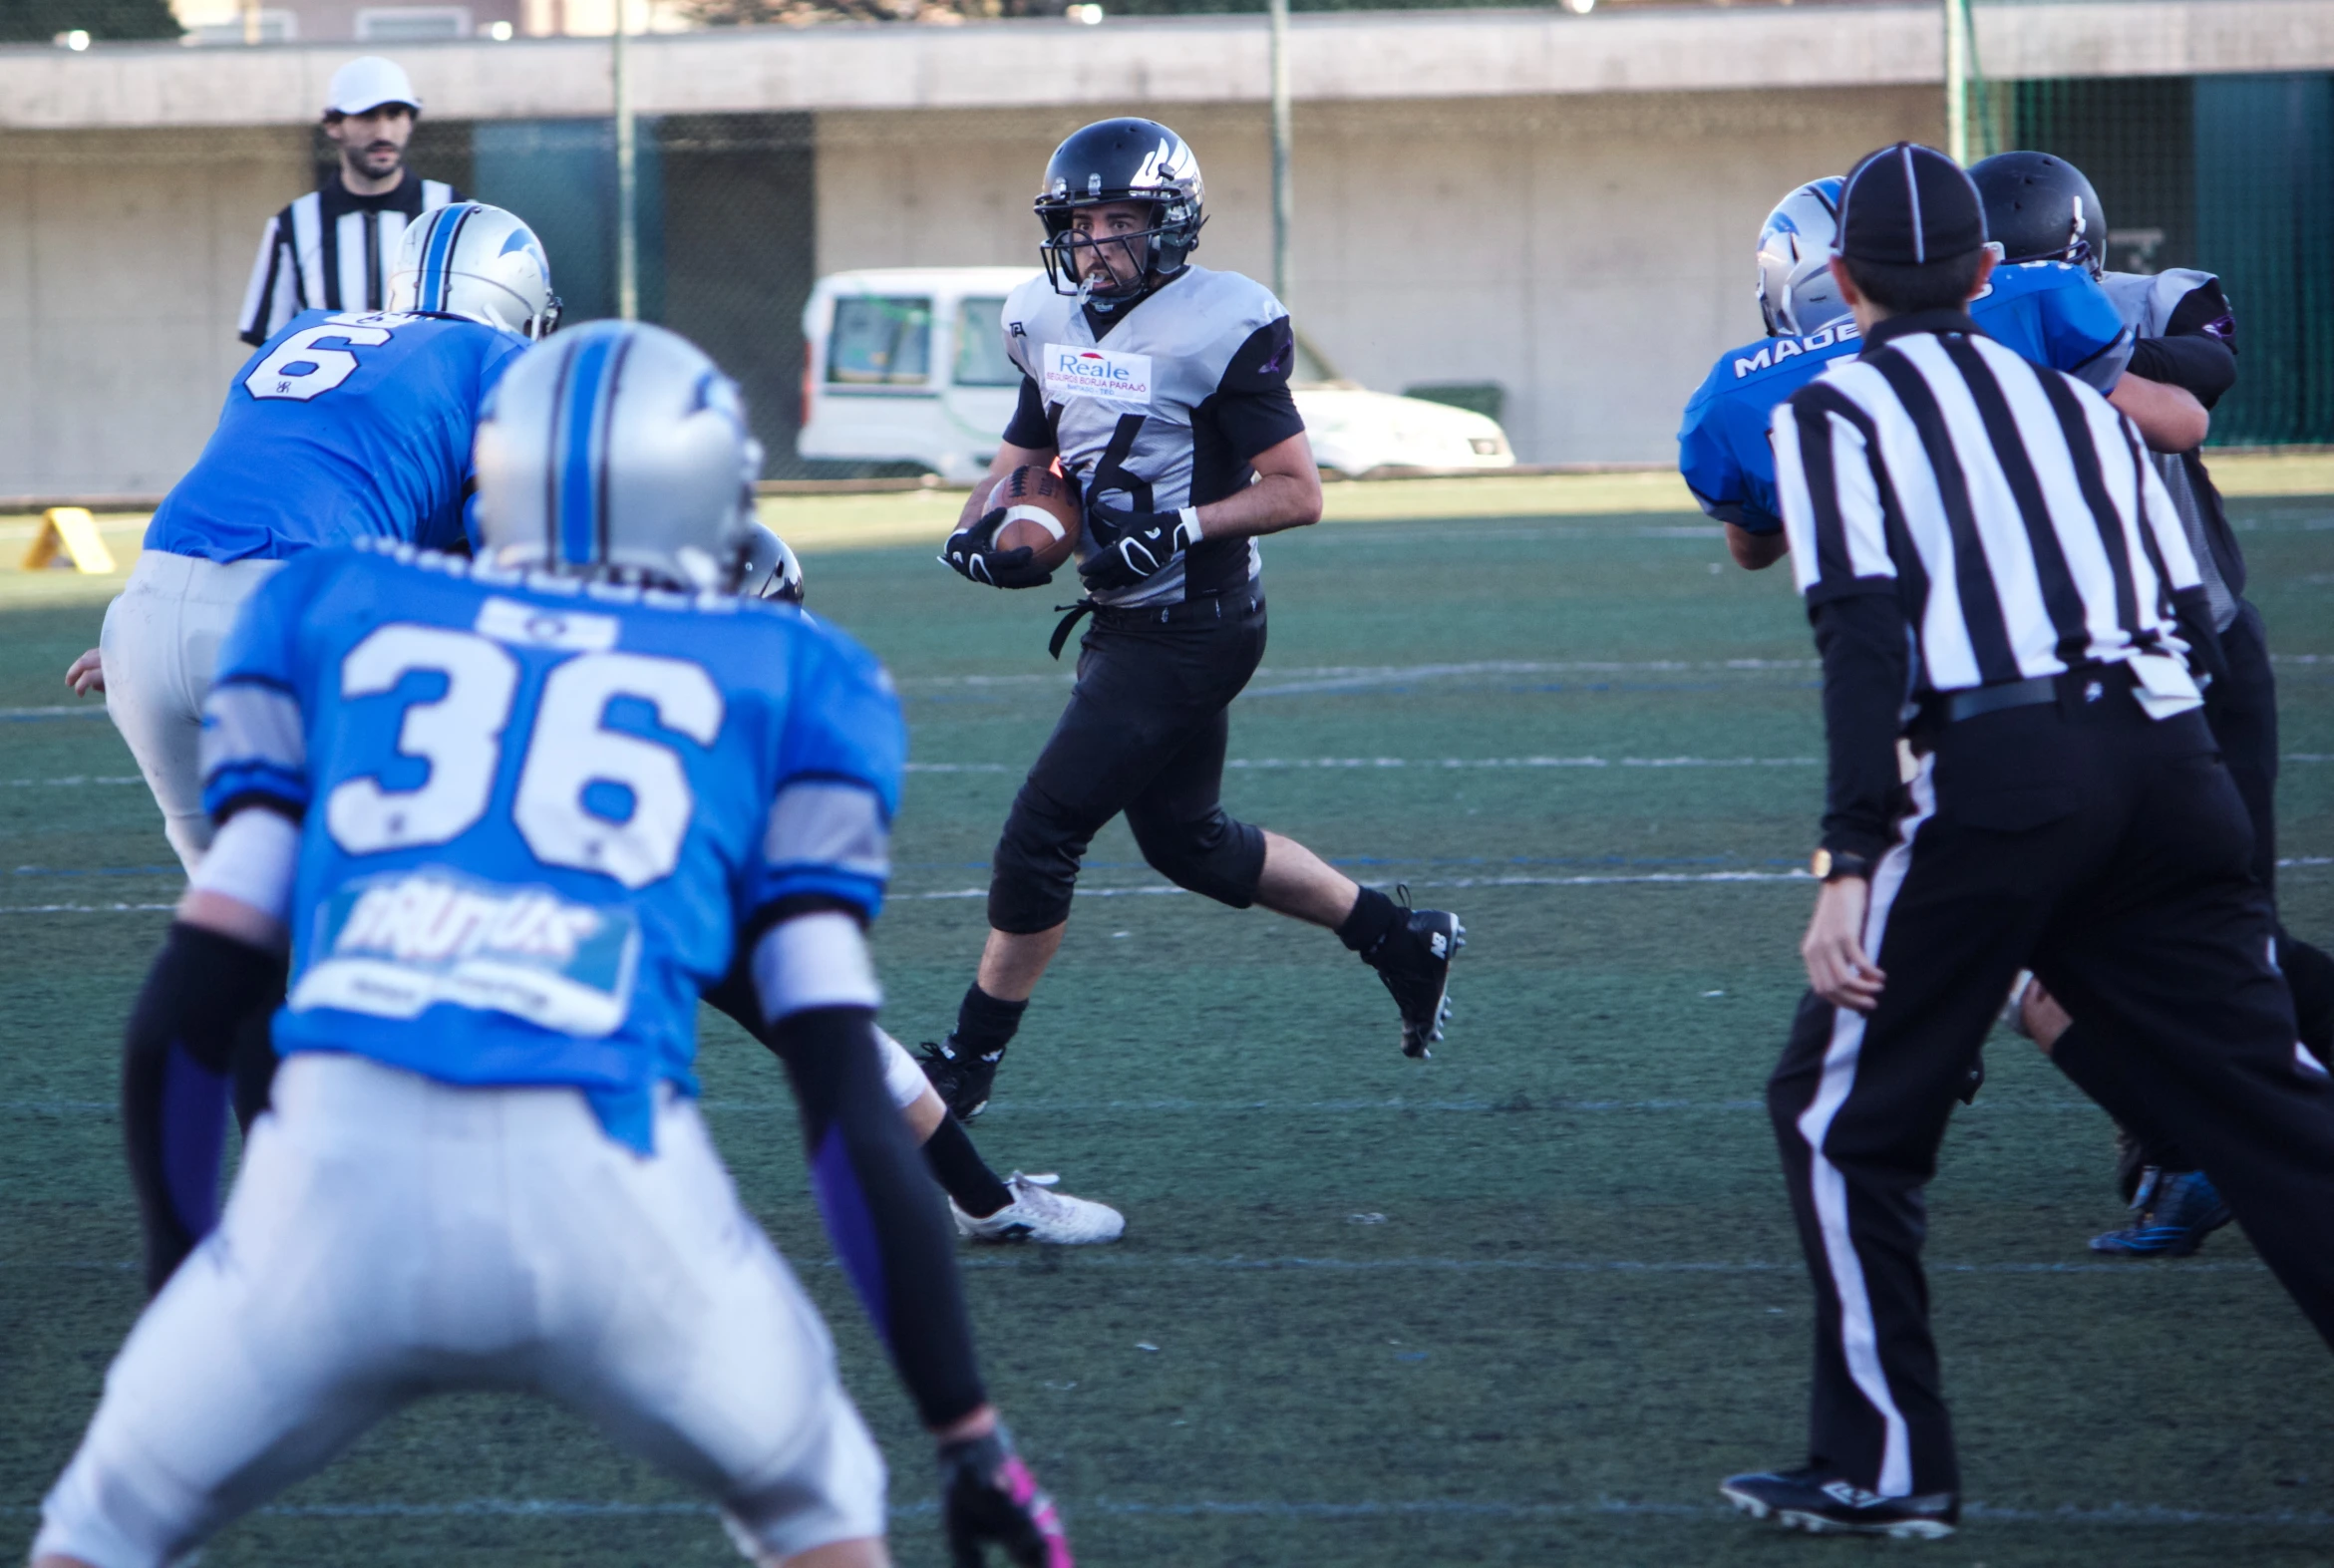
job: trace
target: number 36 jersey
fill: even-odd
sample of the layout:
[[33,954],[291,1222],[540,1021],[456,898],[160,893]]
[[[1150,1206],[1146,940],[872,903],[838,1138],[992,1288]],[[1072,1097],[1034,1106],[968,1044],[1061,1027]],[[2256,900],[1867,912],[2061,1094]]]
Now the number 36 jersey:
[[[1267,288],[1240,275],[1190,266],[1136,303],[1107,315],[1060,294],[1042,275],[1016,288],[1001,313],[1007,352],[1024,373],[1019,408],[1003,439],[1014,446],[1057,450],[1088,503],[1138,511],[1167,511],[1219,501],[1252,481],[1252,458],[1304,431],[1287,384],[1295,355],[1287,312]],[[1254,539],[1204,540],[1163,571],[1129,588],[1094,593],[1097,602],[1123,607],[1234,592],[1261,572]],[[1082,561],[1102,547],[1086,529],[1076,545]]]
[[736,946],[789,899],[816,898],[873,917],[881,901],[906,740],[894,694],[880,666],[846,637],[787,606],[727,597],[612,588],[536,573],[506,573],[411,548],[308,551],[266,579],[223,648],[202,731],[204,804],[219,819],[241,805],[269,805],[300,820],[288,1000],[273,1024],[278,1052],[348,1051],[453,1085],[570,1085],[586,1092],[611,1134],[645,1148],[659,1082],[691,1092],[698,996],[730,967]]
[[151,521],[143,547],[218,561],[287,557],[302,550],[372,537],[446,550],[466,542],[464,513],[473,475],[472,449],[481,403],[514,357],[529,346],[524,338],[485,324],[447,316],[379,313],[333,314],[318,310],[297,315],[236,372],[214,433],[194,466],[174,486]]

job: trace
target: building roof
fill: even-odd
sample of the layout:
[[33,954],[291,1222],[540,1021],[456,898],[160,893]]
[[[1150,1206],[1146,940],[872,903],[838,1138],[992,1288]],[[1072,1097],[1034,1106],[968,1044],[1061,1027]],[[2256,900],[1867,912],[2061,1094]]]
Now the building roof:
[[[1423,100],[1648,92],[1810,89],[1941,82],[1944,40],[1934,4],[1626,8],[1578,17],[1559,10],[1312,12],[1292,18],[1291,89],[1300,102]],[[1002,82],[1015,106],[1128,106],[1261,101],[1267,94],[1267,31],[1262,15],[1109,19],[1097,27],[1044,18],[936,27],[874,23],[726,29],[634,39],[635,103],[640,114],[999,109]],[[2334,6],[2315,0],[2049,0],[1976,7],[1980,62],[1991,78],[2108,77],[2334,70]],[[49,48],[0,49],[0,130],[292,124],[310,121],[330,73],[357,51],[354,46],[225,48],[102,44],[81,54]],[[438,118],[495,120],[606,115],[610,102],[607,40],[562,38],[408,45],[399,51]]]

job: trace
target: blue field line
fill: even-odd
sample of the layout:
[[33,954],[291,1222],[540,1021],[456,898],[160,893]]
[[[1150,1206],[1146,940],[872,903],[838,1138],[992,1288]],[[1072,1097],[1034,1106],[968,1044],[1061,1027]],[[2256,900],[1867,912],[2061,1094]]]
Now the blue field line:
[[[1604,1497],[1572,1503],[1427,1498],[1340,1502],[1279,1499],[1205,1499],[1177,1502],[1145,1502],[1098,1496],[1060,1499],[1073,1527],[1079,1516],[1169,1519],[1239,1517],[1297,1520],[1432,1518],[1528,1521],[1592,1517],[1671,1519],[1688,1522],[1740,1519],[1736,1510],[1723,1503],[1666,1502]],[[439,1503],[397,1501],[270,1505],[255,1511],[266,1518],[332,1520],[480,1518],[716,1518],[716,1508],[700,1502],[636,1502],[546,1498],[475,1498]],[[2158,1527],[2175,1525],[2326,1528],[2334,1525],[2334,1512],[2280,1509],[2251,1512],[2113,1503],[2039,1508],[1965,1503],[1963,1519],[2016,1524]],[[890,1505],[891,1519],[925,1519],[938,1513],[934,1501]],[[35,1504],[0,1506],[0,1514],[26,1518],[39,1513]]]

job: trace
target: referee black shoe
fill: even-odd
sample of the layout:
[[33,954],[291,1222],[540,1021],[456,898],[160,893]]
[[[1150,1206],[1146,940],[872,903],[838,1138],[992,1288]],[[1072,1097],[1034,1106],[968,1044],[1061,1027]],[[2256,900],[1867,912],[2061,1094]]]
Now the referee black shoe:
[[1957,1527],[1959,1504],[1955,1493],[1882,1497],[1829,1471],[1810,1467],[1786,1472],[1753,1472],[1728,1477],[1721,1483],[1721,1495],[1749,1516],[1815,1534],[1831,1533],[1884,1536],[1901,1539],[1940,1539],[1951,1536]]
[[993,1081],[1004,1050],[985,1056],[955,1054],[953,1032],[947,1040],[938,1044],[925,1042],[917,1061],[931,1087],[959,1121],[970,1121],[984,1109],[989,1100]]
[[1409,909],[1407,886],[1397,888],[1397,896],[1405,905],[1404,918],[1365,956],[1394,999],[1401,1014],[1404,1055],[1420,1060],[1431,1056],[1431,1045],[1442,1040],[1442,1026],[1449,1016],[1448,976],[1452,960],[1466,944],[1465,928],[1453,912]]

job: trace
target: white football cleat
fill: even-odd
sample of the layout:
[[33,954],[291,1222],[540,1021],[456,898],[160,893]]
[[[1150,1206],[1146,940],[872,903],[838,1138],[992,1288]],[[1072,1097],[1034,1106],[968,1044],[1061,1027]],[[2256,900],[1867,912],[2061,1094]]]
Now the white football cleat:
[[959,1235],[975,1242],[999,1243],[1025,1241],[1054,1245],[1083,1245],[1109,1243],[1120,1239],[1125,1229],[1124,1215],[1108,1205],[1051,1190],[1061,1178],[1054,1173],[1027,1175],[1015,1170],[1005,1180],[1013,1199],[1006,1207],[987,1217],[972,1217],[951,1200],[950,1207]]

